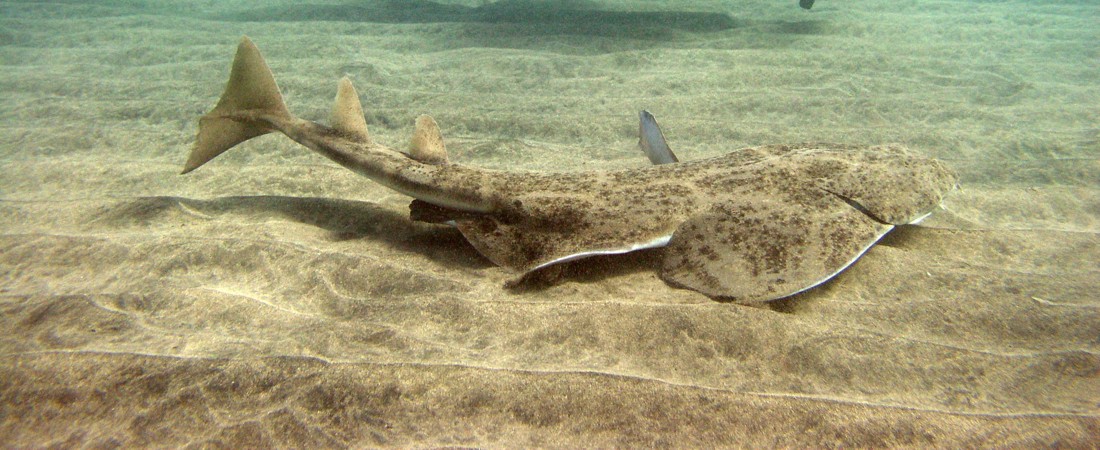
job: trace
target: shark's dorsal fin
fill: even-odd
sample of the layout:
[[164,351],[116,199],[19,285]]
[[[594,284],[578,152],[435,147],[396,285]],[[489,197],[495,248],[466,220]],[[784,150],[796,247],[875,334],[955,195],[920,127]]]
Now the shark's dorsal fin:
[[658,165],[678,162],[678,158],[674,154],[668,145],[661,130],[652,114],[643,109],[639,114],[639,146],[653,164]]
[[428,164],[439,165],[447,164],[448,160],[448,156],[439,127],[432,117],[426,115],[422,115],[417,118],[415,131],[410,144],[409,151],[409,156],[417,161]]
[[345,76],[340,80],[336,97],[331,114],[330,126],[353,140],[369,144],[370,139],[364,113],[356,91],[349,78]]

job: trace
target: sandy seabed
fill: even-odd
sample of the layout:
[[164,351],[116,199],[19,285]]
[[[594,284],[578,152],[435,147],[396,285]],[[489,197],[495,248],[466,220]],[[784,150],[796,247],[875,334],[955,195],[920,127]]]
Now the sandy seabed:
[[[567,447],[1095,447],[1100,440],[1100,49],[1100,5],[1093,1],[822,0],[808,13],[791,1],[392,2],[192,1],[118,1],[88,2],[0,1],[0,440],[4,446]],[[638,109],[652,110],[681,159],[705,158],[747,146],[788,142],[900,143],[949,163],[960,175],[962,188],[922,225],[899,228],[839,277],[818,289],[759,308],[723,303],[664,284],[655,273],[661,251],[589,259],[569,265],[561,283],[513,291],[502,287],[514,275],[485,261],[454,229],[408,221],[407,199],[273,134],[251,141],[186,176],[178,175],[195,133],[196,119],[217,101],[239,36],[248,34],[265,53],[294,113],[324,121],[339,77],[348,74],[359,89],[375,141],[403,146],[419,113],[431,113],[441,125],[454,162],[501,169],[564,171],[636,167],[648,163],[635,146]]]

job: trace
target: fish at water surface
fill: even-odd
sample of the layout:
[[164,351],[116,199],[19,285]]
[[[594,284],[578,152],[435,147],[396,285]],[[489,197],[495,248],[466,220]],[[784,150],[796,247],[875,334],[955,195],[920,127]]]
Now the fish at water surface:
[[256,46],[245,36],[239,44],[227,87],[215,108],[201,118],[198,136],[183,172],[190,172],[237,144],[275,130],[342,165],[377,182],[414,198],[410,206],[413,220],[454,224],[475,249],[497,265],[525,274],[564,262],[594,255],[624,253],[647,248],[664,247],[660,275],[667,283],[697,291],[713,298],[748,303],[778,299],[816,287],[846,268],[896,225],[916,223],[936,209],[956,184],[955,174],[940,161],[915,155],[898,145],[868,147],[831,144],[769,145],[742,149],[714,158],[680,162],[671,154],[653,118],[644,111],[641,117],[642,145],[656,165],[636,169],[558,173],[488,170],[449,162],[438,127],[430,117],[421,115],[408,153],[371,141],[357,94],[348,78],[341,79],[329,127],[290,115],[271,72]]

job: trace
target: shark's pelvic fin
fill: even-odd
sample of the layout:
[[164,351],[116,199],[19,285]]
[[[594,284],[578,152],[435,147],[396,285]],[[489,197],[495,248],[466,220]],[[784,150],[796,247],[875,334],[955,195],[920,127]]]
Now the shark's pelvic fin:
[[447,164],[448,160],[448,156],[439,127],[433,118],[427,115],[421,115],[417,118],[415,131],[409,147],[409,156],[418,161],[428,164],[438,165]]
[[358,95],[349,78],[345,76],[340,80],[337,95],[330,119],[330,126],[356,141],[369,144],[370,138],[362,107]]
[[271,132],[272,128],[265,122],[254,119],[257,114],[272,116],[290,116],[271,71],[258,49],[247,37],[242,37],[238,47],[227,86],[215,108],[200,118],[198,136],[182,173],[188,173],[232,147],[251,138]]
[[639,114],[639,146],[653,164],[658,165],[678,162],[678,159],[667,144],[661,130],[652,114],[643,109]]

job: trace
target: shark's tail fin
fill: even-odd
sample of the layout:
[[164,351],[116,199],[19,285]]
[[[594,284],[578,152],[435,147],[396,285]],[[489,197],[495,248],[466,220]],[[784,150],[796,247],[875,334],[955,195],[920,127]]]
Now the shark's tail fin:
[[238,47],[227,86],[215,108],[200,118],[198,136],[182,173],[188,173],[232,147],[251,138],[274,131],[269,124],[255,118],[261,116],[290,116],[271,71],[256,46],[246,37],[242,37]]

